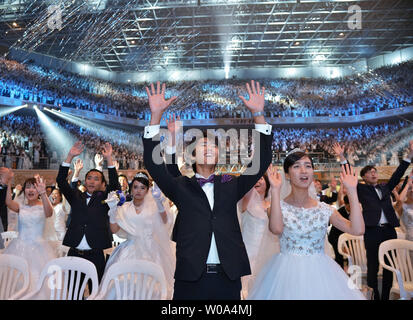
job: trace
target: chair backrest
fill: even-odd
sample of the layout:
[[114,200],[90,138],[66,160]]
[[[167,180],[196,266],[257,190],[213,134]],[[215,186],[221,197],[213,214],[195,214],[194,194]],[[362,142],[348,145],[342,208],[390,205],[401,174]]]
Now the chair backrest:
[[0,254],[0,300],[11,299],[16,299],[24,294],[27,290],[29,286],[30,282],[29,268],[27,261],[23,258],[17,256],[6,254]]
[[340,254],[347,258],[349,262],[349,266],[356,265],[362,269],[362,273],[367,271],[367,263],[366,252],[364,244],[364,240],[363,236],[357,236],[351,235],[347,233],[342,233],[338,240],[338,250]]
[[[379,261],[382,266],[387,269],[396,273],[395,269],[399,271],[403,282],[413,282],[413,270],[412,265],[413,245],[413,241],[406,240],[402,239],[391,239],[381,243],[379,249]],[[394,282],[397,281],[394,276],[393,278]],[[386,263],[385,258],[388,258]]]
[[115,290],[115,300],[149,300],[153,299],[160,300],[165,300],[167,295],[167,288],[166,279],[162,268],[158,265],[152,262],[144,260],[128,260],[115,263],[106,271],[98,298],[99,299],[104,299],[109,292],[109,290]]
[[87,260],[79,257],[66,256],[54,259],[48,262],[42,271],[36,286],[34,294],[40,292],[44,284],[50,288],[50,300],[82,300],[88,281],[91,280],[92,284],[92,291],[88,299],[94,299],[97,294],[99,285],[96,268],[94,264]]
[[1,236],[4,241],[4,247],[6,248],[12,239],[19,237],[18,236],[18,232],[14,231],[6,231],[8,232],[3,232],[2,231]]

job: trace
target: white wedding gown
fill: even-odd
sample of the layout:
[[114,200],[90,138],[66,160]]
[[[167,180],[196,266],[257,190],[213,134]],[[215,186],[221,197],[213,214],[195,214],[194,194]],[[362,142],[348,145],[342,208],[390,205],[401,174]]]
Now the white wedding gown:
[[[116,235],[127,239],[114,249],[105,267],[105,273],[111,265],[117,262],[135,259],[141,259],[153,262],[162,267],[167,283],[168,294],[167,298],[171,300],[174,285],[175,255],[174,245],[169,236],[169,223],[165,224],[163,223],[152,196],[148,191],[141,213],[137,214],[132,201],[128,202],[117,208],[116,217],[116,221],[121,229]],[[110,300],[115,298],[115,291],[112,287],[104,299]],[[172,220],[172,215],[169,211],[168,219]]]
[[281,250],[279,254],[274,255],[262,269],[256,280],[254,285],[247,299],[258,300],[352,300],[366,299],[360,290],[354,288],[350,279],[337,263],[326,254],[324,250],[325,238],[330,216],[334,210],[328,205],[320,202],[316,207],[306,209],[293,206],[281,200],[281,208],[283,216],[284,229],[280,239]]
[[242,289],[245,297],[252,287],[256,277],[262,268],[274,254],[280,252],[280,246],[278,237],[269,231],[269,220],[267,212],[263,205],[263,201],[256,190],[252,189],[252,193],[251,198],[245,211],[241,215],[241,227],[243,240],[245,245],[250,263],[251,271],[251,275],[242,277]]
[[[34,290],[38,279],[43,268],[47,262],[57,257],[55,252],[48,242],[43,239],[43,233],[46,219],[43,206],[42,205],[28,206],[21,203],[18,215],[18,237],[12,240],[3,253],[19,256],[25,259],[28,263],[30,275],[30,286],[27,293]],[[46,283],[44,283],[41,292],[35,299],[47,299],[50,293]]]

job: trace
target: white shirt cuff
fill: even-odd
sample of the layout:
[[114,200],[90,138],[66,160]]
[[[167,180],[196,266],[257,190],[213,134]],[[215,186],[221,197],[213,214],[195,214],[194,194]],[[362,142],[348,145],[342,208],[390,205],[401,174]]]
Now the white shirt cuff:
[[78,177],[74,177],[74,179],[73,177],[71,181],[74,182],[76,182],[80,179]]
[[[106,167],[109,169],[110,168],[115,168],[115,165],[110,166]],[[102,171],[102,170],[101,169],[101,171]]]
[[144,133],[144,138],[148,139],[151,138],[152,138],[157,135],[160,131],[160,125],[147,125],[149,126],[145,126]]
[[267,124],[255,124],[255,130],[266,135],[270,135],[272,130],[272,126],[266,123]]
[[165,151],[167,154],[175,154],[176,152],[176,146],[168,146],[170,145],[166,146]]
[[69,167],[72,165],[69,163],[63,162],[62,165],[64,167]]
[[409,163],[411,163],[411,159],[405,158],[403,160]]

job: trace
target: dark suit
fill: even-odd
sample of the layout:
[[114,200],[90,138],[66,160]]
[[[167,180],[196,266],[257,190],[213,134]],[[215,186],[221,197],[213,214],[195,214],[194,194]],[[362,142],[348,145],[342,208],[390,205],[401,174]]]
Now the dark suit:
[[[215,291],[220,290],[219,282],[224,292],[227,284],[236,281],[238,288],[238,300],[241,287],[240,277],[251,273],[248,257],[242,237],[237,215],[236,204],[255,184],[265,172],[271,162],[272,155],[271,150],[272,135],[259,134],[260,138],[260,152],[254,155],[253,161],[259,159],[260,167],[258,173],[254,175],[242,175],[226,182],[222,182],[222,176],[214,176],[214,206],[212,211],[206,195],[195,177],[189,178],[185,176],[173,177],[168,171],[163,163],[155,164],[152,158],[153,150],[160,142],[144,138],[144,160],[145,166],[166,197],[174,202],[179,211],[174,228],[174,239],[176,243],[176,255],[175,288],[174,299],[209,299],[213,298],[204,292],[215,286]],[[207,259],[211,243],[212,232],[214,234],[222,270],[220,274],[221,279],[216,281],[207,288],[203,283],[199,283],[199,287],[190,286],[190,282],[195,283],[205,276]],[[223,294],[215,298],[231,299],[236,297]],[[185,287],[189,288],[184,293],[181,289]],[[230,281],[224,282],[225,276]]]
[[320,194],[318,195],[320,202],[323,202],[328,204],[332,204],[337,201],[338,196],[337,192],[332,192],[332,196],[330,197],[326,195]]
[[[108,213],[109,208],[106,203],[101,202],[107,198],[107,193],[112,190],[120,189],[118,181],[117,173],[115,168],[109,168],[109,182],[108,191],[94,191],[87,205],[87,194],[82,192],[76,188],[72,188],[67,181],[67,176],[69,167],[60,166],[58,175],[56,180],[62,193],[63,193],[71,207],[71,220],[63,241],[63,245],[70,247],[68,255],[82,257],[94,263],[97,269],[99,281],[102,278],[105,266],[105,260],[103,250],[112,247],[112,234],[110,228]],[[92,250],[82,252],[76,249],[82,239],[85,235],[88,243]]]
[[5,202],[7,191],[7,185],[3,185],[1,186],[0,187],[0,216],[2,224],[4,231],[7,231],[8,225],[8,210]]
[[[344,264],[343,263],[343,257],[338,251],[338,240],[339,236],[343,233],[342,231],[333,226],[332,225],[330,232],[328,236],[328,239],[334,250],[335,254],[335,261],[343,268]],[[349,214],[345,208],[344,206],[343,206],[338,209],[338,211],[345,219],[349,220]]]
[[[379,295],[377,279],[377,274],[379,266],[378,255],[379,246],[384,241],[397,238],[397,234],[394,228],[400,225],[391,201],[391,195],[392,191],[398,184],[410,164],[410,162],[402,161],[387,183],[378,185],[377,186],[382,195],[380,199],[374,186],[360,183],[357,186],[358,197],[362,207],[363,216],[365,224],[365,230],[364,239],[367,257],[367,282],[369,287],[373,288],[375,294],[375,298],[378,299]],[[392,272],[383,268],[383,279],[382,300],[388,299],[393,279]],[[382,210],[389,224],[383,226],[379,226]]]

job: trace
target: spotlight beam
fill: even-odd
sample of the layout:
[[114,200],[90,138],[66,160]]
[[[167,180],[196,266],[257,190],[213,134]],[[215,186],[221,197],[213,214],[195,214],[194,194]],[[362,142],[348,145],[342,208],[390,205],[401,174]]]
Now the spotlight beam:
[[98,123],[88,120],[83,119],[67,113],[51,109],[44,109],[50,112],[59,117],[65,120],[83,128],[112,143],[125,146],[132,151],[140,151],[137,141],[138,140],[133,134],[129,134],[124,131]]
[[50,146],[52,150],[60,151],[63,155],[68,152],[68,151],[72,145],[76,140],[69,132],[61,127],[51,119],[42,111],[38,108],[34,108],[35,111],[39,119],[40,126],[46,137],[46,143]]
[[27,107],[27,104],[23,105],[14,107],[10,107],[2,108],[0,112],[0,117],[2,117],[6,115],[14,112],[20,109]]

